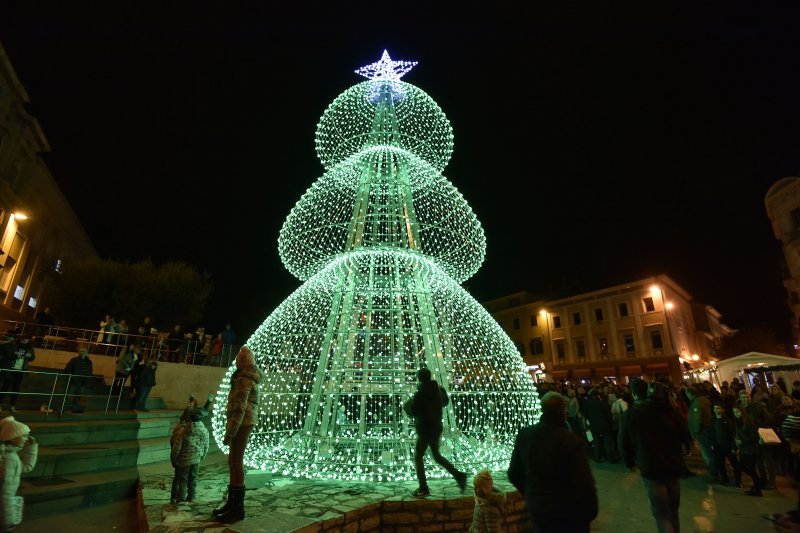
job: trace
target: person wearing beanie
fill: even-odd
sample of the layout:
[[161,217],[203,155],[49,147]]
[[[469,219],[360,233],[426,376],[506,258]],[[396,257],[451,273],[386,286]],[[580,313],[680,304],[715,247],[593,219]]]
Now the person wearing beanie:
[[506,495],[495,488],[493,484],[493,480],[489,471],[484,469],[473,478],[474,496],[475,501],[472,524],[470,529],[470,533],[499,533],[502,529]]
[[197,479],[199,475],[199,464],[208,453],[209,445],[209,434],[203,420],[207,414],[207,409],[210,404],[212,396],[210,394],[205,407],[198,407],[193,396],[186,408],[179,424],[175,428],[171,442],[171,461],[175,470],[170,503],[176,504],[184,500],[190,502],[195,501]]
[[3,525],[3,531],[10,531],[22,522],[23,498],[17,495],[22,473],[30,472],[36,465],[38,454],[38,443],[30,434],[30,429],[27,425],[15,420],[13,415],[0,420],[0,441],[2,441],[2,450],[0,454],[0,481],[3,485],[0,489],[0,521]]
[[212,515],[219,521],[227,523],[239,521],[245,517],[244,508],[245,485],[244,454],[249,436],[256,422],[259,402],[258,385],[261,380],[261,374],[255,364],[255,359],[251,350],[246,345],[241,347],[235,360],[236,368],[230,379],[230,387],[226,407],[227,420],[223,444],[229,447],[229,480],[227,501],[223,506],[212,511]]
[[550,391],[541,398],[541,418],[536,425],[520,428],[516,438],[507,474],[509,480],[524,496],[528,512],[538,533],[588,533],[592,522],[598,514],[598,499],[594,479],[589,465],[585,440],[570,431],[567,425],[567,411],[564,397],[558,392]]

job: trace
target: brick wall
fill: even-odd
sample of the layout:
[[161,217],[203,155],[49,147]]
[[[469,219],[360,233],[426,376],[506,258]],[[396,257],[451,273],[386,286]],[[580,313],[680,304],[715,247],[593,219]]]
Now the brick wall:
[[[444,500],[422,499],[390,499],[368,505],[334,518],[308,525],[295,533],[366,533],[371,532],[394,533],[457,532],[468,531],[471,525],[475,497],[469,496],[455,499]],[[525,508],[525,502],[518,491],[507,493],[503,531],[510,533],[527,532],[532,530]]]

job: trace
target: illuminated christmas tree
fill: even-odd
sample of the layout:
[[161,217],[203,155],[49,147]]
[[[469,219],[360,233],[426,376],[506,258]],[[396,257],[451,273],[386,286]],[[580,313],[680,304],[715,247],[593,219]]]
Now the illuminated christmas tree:
[[[244,459],[250,467],[298,477],[381,481],[414,479],[413,452],[415,436],[413,421],[403,413],[402,403],[416,391],[416,370],[425,365],[450,393],[451,402],[444,412],[443,452],[460,470],[506,469],[517,430],[538,420],[538,398],[534,385],[514,344],[480,304],[458,285],[476,272],[485,257],[485,237],[481,226],[462,195],[441,174],[454,148],[451,125],[437,104],[424,91],[399,79],[417,63],[392,61],[385,50],[380,61],[355,71],[369,79],[343,92],[325,111],[316,129],[316,151],[326,170],[291,211],[279,235],[279,255],[289,271],[305,282],[268,317],[247,342],[263,372],[260,415]],[[214,435],[223,452],[225,409],[217,409],[213,419]],[[217,406],[225,405],[232,366],[217,394]],[[436,465],[427,467],[429,479],[449,476]]]

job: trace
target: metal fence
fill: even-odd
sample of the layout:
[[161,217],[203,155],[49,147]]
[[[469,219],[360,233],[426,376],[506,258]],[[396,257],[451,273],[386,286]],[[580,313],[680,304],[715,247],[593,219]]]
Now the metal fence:
[[238,352],[240,345],[223,345],[220,354],[212,354],[213,343],[206,338],[202,339],[187,338],[181,339],[168,339],[169,332],[163,332],[146,335],[140,335],[128,333],[111,333],[100,330],[93,330],[55,326],[51,326],[8,320],[2,320],[0,324],[0,329],[5,325],[6,331],[15,336],[29,335],[34,346],[42,348],[78,352],[82,346],[86,346],[91,354],[118,357],[130,344],[138,344],[141,348],[143,357],[154,358],[161,361],[220,367],[228,367]]

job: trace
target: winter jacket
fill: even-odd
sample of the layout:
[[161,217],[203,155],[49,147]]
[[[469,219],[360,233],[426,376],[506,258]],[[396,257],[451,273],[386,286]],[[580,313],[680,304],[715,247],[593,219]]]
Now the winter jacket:
[[12,360],[11,369],[22,370],[27,370],[29,363],[35,359],[35,354],[33,345],[29,342],[23,343],[19,340],[13,345],[13,349],[15,356]]
[[138,359],[138,355],[132,351],[126,350],[119,356],[116,368],[116,372],[123,374],[129,374],[136,363]]
[[158,364],[154,359],[145,363],[141,368],[136,382],[138,387],[154,387],[156,384],[156,372]]
[[16,496],[20,483],[21,474],[32,471],[35,466],[38,456],[38,443],[33,439],[29,437],[29,443],[21,448],[7,444],[0,444],[1,451],[0,456],[0,479],[2,483],[0,490],[0,523],[5,525],[4,532],[11,524],[12,508],[12,499]]
[[171,453],[171,461],[174,467],[185,467],[194,464],[199,464],[209,451],[209,434],[207,429],[202,421],[197,421],[179,424],[176,428],[173,434]]
[[493,492],[485,497],[475,496],[475,503],[472,522],[469,533],[501,533],[503,524],[503,512],[506,500],[506,494],[493,489]]
[[430,436],[440,435],[443,431],[442,416],[442,408],[449,403],[449,399],[444,388],[439,386],[438,382],[433,380],[429,381],[421,382],[411,401],[410,410],[410,414],[414,417],[416,430],[419,435]]
[[93,375],[93,365],[91,360],[88,355],[84,358],[78,355],[69,360],[65,368],[65,372],[72,375],[71,382],[81,381],[85,381],[85,377]]
[[610,432],[612,429],[612,419],[610,407],[606,401],[600,399],[596,394],[592,394],[584,403],[583,408],[584,417],[589,421],[590,429],[595,436]]
[[749,421],[744,422],[741,418],[735,420],[736,437],[738,441],[737,446],[739,453],[743,455],[756,455],[758,450],[758,434],[755,426]]
[[584,526],[589,524],[598,514],[598,501],[595,484],[589,464],[585,441],[569,430],[563,420],[556,423],[543,418],[537,425],[522,428],[517,435],[508,470],[508,479],[524,496],[528,513],[535,518],[570,520],[572,524]]
[[735,427],[734,420],[726,414],[721,417],[714,416],[712,422],[712,445],[715,450],[726,453],[736,448],[735,447],[734,437],[736,432]]
[[696,396],[692,401],[689,408],[688,421],[688,425],[691,436],[694,439],[700,435],[706,433],[710,430],[712,413],[711,404],[708,398],[704,396]]
[[621,419],[619,442],[625,463],[630,468],[638,465],[642,478],[654,480],[672,479],[680,477],[686,469],[682,451],[682,444],[691,444],[691,438],[686,426],[678,413],[668,405],[647,400],[642,402],[635,402],[633,406],[625,412]]
[[223,443],[227,445],[231,442],[241,426],[251,426],[255,424],[257,419],[258,397],[258,384],[262,376],[255,367],[243,367],[235,371],[231,377],[231,386],[227,401],[227,424]]

